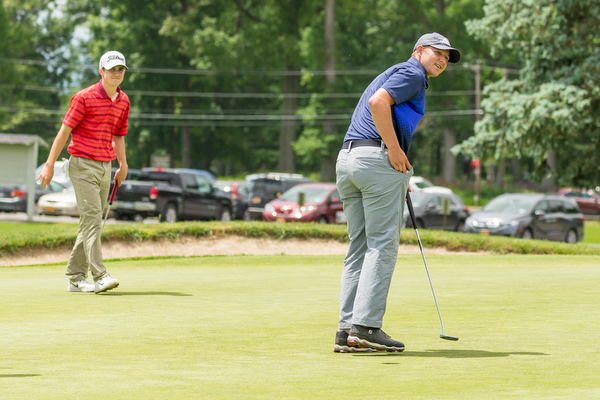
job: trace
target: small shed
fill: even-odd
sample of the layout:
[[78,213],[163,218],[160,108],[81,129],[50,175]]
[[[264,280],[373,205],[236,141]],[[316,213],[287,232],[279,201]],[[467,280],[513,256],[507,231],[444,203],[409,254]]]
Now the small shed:
[[0,184],[5,185],[26,185],[28,194],[27,199],[27,220],[31,222],[35,211],[35,201],[36,179],[35,172],[38,162],[38,149],[40,145],[48,147],[47,143],[37,135],[17,134],[4,134],[0,133]]

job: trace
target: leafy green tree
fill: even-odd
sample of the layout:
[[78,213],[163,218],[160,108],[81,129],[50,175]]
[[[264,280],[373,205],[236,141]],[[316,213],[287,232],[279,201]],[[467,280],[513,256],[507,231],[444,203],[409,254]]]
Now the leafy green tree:
[[[49,0],[6,1],[0,2],[0,81],[0,131],[14,133],[35,134],[51,142],[58,130],[61,121],[52,112],[58,110],[61,104],[60,89],[69,83],[69,69],[64,68],[65,59],[69,56],[71,34],[69,25],[64,23],[56,9],[56,4]],[[41,149],[41,159],[45,154],[48,149]]]
[[[508,54],[521,59],[523,64],[519,78],[514,80],[504,79],[487,86],[482,104],[485,115],[475,126],[476,135],[455,146],[454,151],[480,158],[492,157],[498,160],[514,157],[529,157],[533,160],[532,171],[535,178],[540,179],[552,174],[560,184],[582,187],[593,187],[599,184],[600,170],[600,118],[596,112],[600,103],[600,40],[597,35],[597,27],[600,22],[600,2],[593,0],[486,0],[484,18],[468,21],[466,25],[469,32],[488,45],[493,56],[499,57]],[[552,169],[554,155],[557,168]]]

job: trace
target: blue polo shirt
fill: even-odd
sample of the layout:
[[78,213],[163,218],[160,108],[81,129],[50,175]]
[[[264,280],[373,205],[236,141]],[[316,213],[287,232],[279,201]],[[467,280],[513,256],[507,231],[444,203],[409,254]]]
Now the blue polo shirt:
[[354,111],[351,122],[343,142],[368,139],[382,140],[374,124],[368,101],[379,88],[384,88],[391,96],[395,100],[395,104],[391,107],[393,124],[400,146],[406,154],[410,147],[412,136],[425,111],[425,92],[428,87],[428,80],[425,69],[416,58],[411,57],[408,61],[394,65],[375,78],[363,93]]

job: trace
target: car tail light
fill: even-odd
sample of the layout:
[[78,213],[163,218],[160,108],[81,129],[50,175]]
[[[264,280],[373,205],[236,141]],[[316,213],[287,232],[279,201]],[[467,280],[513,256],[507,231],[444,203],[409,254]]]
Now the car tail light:
[[163,168],[154,168],[154,171],[157,172],[165,172],[165,169]]
[[24,196],[26,195],[26,192],[24,191],[15,189],[10,193],[10,197],[12,198]]
[[579,219],[583,222],[585,221],[585,217],[583,216],[582,215]]
[[155,200],[157,199],[159,191],[156,187],[151,187],[150,190],[150,199]]
[[464,210],[467,214],[468,215],[470,215],[470,211],[468,207],[467,208],[465,205]]
[[237,182],[234,182],[232,186],[231,194],[232,198],[232,200],[239,199],[241,198],[238,192],[237,191],[238,186]]

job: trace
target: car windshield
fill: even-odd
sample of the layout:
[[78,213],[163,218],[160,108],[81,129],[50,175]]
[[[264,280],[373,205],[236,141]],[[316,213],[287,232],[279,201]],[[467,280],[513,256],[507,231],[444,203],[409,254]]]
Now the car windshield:
[[430,182],[423,178],[422,180],[413,180],[410,184],[415,186],[420,189],[423,189],[429,187],[433,187],[434,185]]
[[307,187],[295,186],[286,192],[279,198],[280,200],[291,201],[297,202],[299,193],[302,192],[305,194],[305,203],[320,203],[324,201],[330,191],[329,189],[325,188]]
[[501,196],[494,199],[484,206],[481,211],[486,212],[500,212],[509,213],[528,214],[539,199],[538,198],[520,197]]
[[428,196],[427,194],[419,193],[412,193],[412,191],[410,195],[413,206],[414,207],[420,207],[423,202]]

